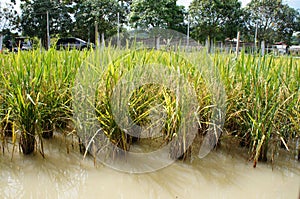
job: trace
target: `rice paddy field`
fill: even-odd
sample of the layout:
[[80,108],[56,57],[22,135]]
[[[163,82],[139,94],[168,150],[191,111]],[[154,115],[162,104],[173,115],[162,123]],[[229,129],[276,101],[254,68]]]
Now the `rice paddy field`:
[[[240,155],[232,161],[234,166],[237,159],[254,167],[265,167],[265,161],[271,171],[278,164],[282,169],[282,162],[289,162],[294,174],[299,175],[300,143],[300,59],[288,56],[276,57],[272,55],[259,56],[242,53],[237,57],[232,54],[217,53],[208,55],[202,51],[189,52],[147,49],[118,49],[108,47],[99,51],[57,51],[53,49],[46,51],[34,51],[4,54],[0,54],[0,143],[1,149],[0,156],[1,162],[25,162],[28,166],[33,153],[44,159],[46,164],[56,158],[58,153],[68,153],[73,150],[78,151],[75,156],[73,151],[70,156],[82,157],[81,153],[86,157],[93,157],[95,162],[99,160],[103,162],[103,157],[112,157],[113,161],[119,158],[127,158],[126,153],[137,152],[144,153],[166,147],[169,158],[176,160],[185,160],[183,166],[191,162],[199,164],[199,157],[205,157],[211,150],[213,154],[223,154],[222,149],[226,148],[230,155]],[[65,151],[47,149],[57,145],[60,150],[62,144]],[[299,187],[299,178],[293,181],[293,186]],[[210,143],[208,147],[201,153],[201,146]],[[174,171],[183,165],[176,165],[171,167]],[[111,167],[122,170],[119,165]],[[297,191],[293,190],[293,196],[297,196]],[[256,172],[248,166],[249,171]],[[67,159],[69,155],[62,155]]]

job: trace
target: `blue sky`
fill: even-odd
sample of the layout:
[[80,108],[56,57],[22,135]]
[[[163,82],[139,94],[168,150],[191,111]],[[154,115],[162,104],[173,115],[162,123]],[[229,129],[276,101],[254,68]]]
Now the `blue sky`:
[[[286,3],[291,7],[292,7],[296,9],[300,9],[300,0],[283,0],[284,3]],[[178,0],[178,5],[183,5],[187,7],[188,7],[188,6],[192,0]],[[240,0],[241,3],[242,1],[242,6],[244,6],[252,0]]]

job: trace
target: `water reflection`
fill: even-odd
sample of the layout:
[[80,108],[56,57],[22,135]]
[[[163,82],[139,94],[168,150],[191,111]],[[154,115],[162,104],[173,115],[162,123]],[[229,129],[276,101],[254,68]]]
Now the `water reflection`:
[[65,142],[58,143],[52,140],[45,142],[46,160],[39,154],[25,157],[17,152],[11,162],[9,153],[0,156],[0,192],[1,198],[156,198],[251,198],[297,198],[300,186],[300,168],[298,162],[288,161],[277,161],[273,171],[271,165],[260,164],[256,169],[252,169],[252,163],[249,163],[239,156],[234,156],[224,151],[213,152],[203,159],[194,158],[191,164],[179,162],[157,172],[145,174],[129,174],[115,171],[100,164],[94,165],[93,159],[89,158],[82,160],[82,158],[75,149],[67,153]]

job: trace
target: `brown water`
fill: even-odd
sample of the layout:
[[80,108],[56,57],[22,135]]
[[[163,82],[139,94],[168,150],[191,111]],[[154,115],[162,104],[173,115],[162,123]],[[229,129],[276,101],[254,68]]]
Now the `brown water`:
[[220,150],[211,152],[209,155],[202,159],[194,158],[191,164],[187,163],[177,162],[168,167],[152,173],[144,174],[131,174],[119,172],[99,164],[94,166],[93,160],[89,158],[82,160],[82,156],[76,151],[71,149],[68,155],[65,142],[55,139],[44,142],[46,157],[44,160],[39,153],[34,155],[25,157],[18,152],[14,154],[14,159],[10,161],[11,153],[6,152],[4,155],[0,155],[0,198],[113,198],[161,198],[165,199],[172,198],[258,198],[272,198],[295,199],[299,197],[300,185],[300,163],[293,160],[278,160],[273,170],[271,164],[258,164],[257,168],[252,168],[252,163],[245,160],[246,158],[239,155],[229,155],[232,154],[237,154],[236,151]]

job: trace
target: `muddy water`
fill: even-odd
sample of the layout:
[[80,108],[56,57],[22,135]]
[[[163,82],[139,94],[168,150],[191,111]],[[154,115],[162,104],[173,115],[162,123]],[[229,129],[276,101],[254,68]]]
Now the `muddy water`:
[[287,199],[298,198],[300,187],[300,163],[292,160],[278,160],[273,170],[271,165],[263,164],[259,164],[257,168],[253,169],[251,163],[247,162],[245,157],[239,156],[237,152],[229,151],[224,149],[212,152],[203,159],[194,158],[191,164],[177,162],[166,168],[152,173],[144,174],[129,174],[116,171],[100,164],[94,165],[93,160],[88,158],[83,160],[77,151],[71,149],[68,155],[65,142],[55,140],[45,141],[45,149],[46,157],[44,160],[40,154],[25,157],[16,152],[12,161],[10,161],[11,153],[6,152],[4,155],[0,154],[0,198],[113,198],[160,198],[164,199],[173,198],[259,198],[280,198]]

